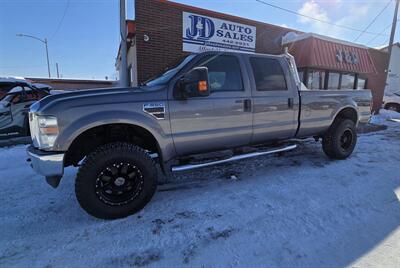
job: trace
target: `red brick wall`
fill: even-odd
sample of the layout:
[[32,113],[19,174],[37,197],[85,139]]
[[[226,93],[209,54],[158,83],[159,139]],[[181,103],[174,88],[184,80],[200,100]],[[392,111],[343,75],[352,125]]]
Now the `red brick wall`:
[[[168,66],[172,64],[179,58],[190,53],[182,52],[182,12],[184,11],[227,20],[234,22],[255,26],[257,35],[256,42],[256,52],[261,53],[278,54],[282,52],[281,45],[281,37],[288,32],[293,30],[273,25],[263,23],[211,11],[160,0],[135,0],[135,12],[137,49],[138,81],[141,82],[158,73]],[[151,39],[147,42],[143,41],[145,33]]]

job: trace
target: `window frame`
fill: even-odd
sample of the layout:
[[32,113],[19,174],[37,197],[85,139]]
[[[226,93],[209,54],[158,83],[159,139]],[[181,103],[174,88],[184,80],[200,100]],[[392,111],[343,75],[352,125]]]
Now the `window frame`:
[[[277,58],[260,56],[253,55],[249,57],[248,58],[248,62],[252,76],[252,80],[253,78],[255,92],[265,93],[269,92],[271,93],[275,92],[276,93],[281,92],[285,92],[285,93],[290,91],[286,72],[282,65],[281,59]],[[281,69],[284,80],[286,87],[286,89],[284,90],[260,90],[257,88],[257,84],[253,66],[251,60],[254,59],[263,59],[272,60],[276,61],[279,65]]]
[[[241,89],[239,90],[231,90],[227,89],[221,90],[212,90],[211,85],[210,86],[210,95],[214,93],[225,92],[245,92],[245,86],[243,73],[242,68],[243,68],[242,65],[241,61],[237,56],[229,54],[223,54],[219,55],[215,54],[211,54],[207,55],[203,56],[189,69],[192,70],[197,67],[201,67],[201,65],[199,65],[207,59],[207,58],[218,57],[230,57],[235,59],[239,68],[239,71],[241,83]],[[209,75],[208,78],[210,78]]]

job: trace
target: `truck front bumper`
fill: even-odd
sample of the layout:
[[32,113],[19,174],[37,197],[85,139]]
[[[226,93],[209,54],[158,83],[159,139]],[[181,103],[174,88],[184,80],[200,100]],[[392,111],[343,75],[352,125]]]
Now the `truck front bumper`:
[[64,172],[64,158],[65,154],[58,152],[48,152],[40,150],[36,148],[31,145],[27,149],[28,161],[35,172],[45,177],[47,182],[53,187],[57,187],[62,176]]

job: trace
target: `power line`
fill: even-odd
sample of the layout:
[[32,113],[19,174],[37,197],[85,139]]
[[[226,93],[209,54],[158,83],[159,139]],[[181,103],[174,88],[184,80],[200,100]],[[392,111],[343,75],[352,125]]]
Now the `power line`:
[[58,24],[56,29],[50,39],[53,39],[55,37],[59,30],[62,24],[68,9],[69,8],[70,0],[67,0],[66,6],[65,6],[63,14]]
[[[385,27],[379,34],[381,34],[391,27],[392,25],[392,23],[391,23]],[[367,45],[374,41],[379,35],[376,35],[371,39],[365,44]]]
[[353,42],[357,41],[365,32],[365,31],[369,29],[369,28],[377,19],[387,8],[390,4],[391,4],[392,0],[389,0],[387,4],[385,6],[374,18],[368,25],[369,26],[365,27],[363,31],[355,38]]
[[382,35],[386,36],[388,35],[373,33],[375,32],[364,31],[360,29],[355,28],[344,25],[334,23],[316,18],[303,14],[299,13],[295,11],[284,8],[261,0],[255,0],[258,2],[274,8],[282,10],[287,12],[293,14],[307,18],[313,20],[321,22],[327,24],[337,27],[342,28],[349,30],[360,32],[362,32],[373,35]]

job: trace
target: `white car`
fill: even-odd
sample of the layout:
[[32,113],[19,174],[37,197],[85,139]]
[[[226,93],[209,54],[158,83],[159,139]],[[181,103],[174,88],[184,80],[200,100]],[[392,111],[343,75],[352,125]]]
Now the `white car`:
[[389,92],[385,94],[383,101],[383,108],[387,110],[390,110],[395,111],[400,113],[400,90],[397,92]]

